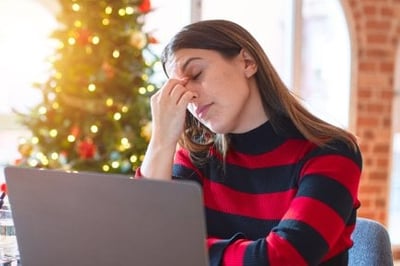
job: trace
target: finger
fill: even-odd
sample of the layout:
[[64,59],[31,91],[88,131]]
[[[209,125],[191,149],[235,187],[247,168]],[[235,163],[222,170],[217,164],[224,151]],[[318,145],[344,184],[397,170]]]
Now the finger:
[[186,108],[189,103],[194,99],[198,97],[196,92],[191,91],[188,90],[184,92],[179,99],[179,101],[177,103],[178,105],[183,106]]
[[172,98],[177,105],[183,94],[185,94],[188,90],[187,88],[180,84],[177,84],[171,91],[170,97]]
[[163,85],[160,90],[159,90],[154,94],[152,95],[151,99],[151,103],[156,104],[154,103],[159,103],[168,99],[171,95],[176,85],[180,83],[180,81],[176,79],[168,79]]
[[188,79],[186,78],[182,79],[168,79],[164,84],[160,91],[161,91],[161,94],[170,95],[176,86],[179,85],[185,86],[187,83]]

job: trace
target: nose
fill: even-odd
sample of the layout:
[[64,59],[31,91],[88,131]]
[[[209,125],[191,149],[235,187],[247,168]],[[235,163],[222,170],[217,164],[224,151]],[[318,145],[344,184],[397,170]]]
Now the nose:
[[190,91],[194,93],[194,95],[190,101],[187,107],[188,110],[192,113],[194,113],[197,108],[199,105],[199,95],[197,91],[189,89]]
[[191,103],[195,103],[199,101],[200,96],[200,92],[199,91],[196,87],[196,86],[191,85],[189,81],[185,86],[187,90],[191,91],[194,95],[192,99],[191,98]]

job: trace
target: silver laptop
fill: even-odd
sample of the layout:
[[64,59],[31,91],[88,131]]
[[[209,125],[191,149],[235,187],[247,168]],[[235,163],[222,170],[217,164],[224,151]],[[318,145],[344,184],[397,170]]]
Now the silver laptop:
[[9,166],[5,168],[5,175],[21,259],[22,266],[111,266],[127,265],[148,266],[207,266],[206,233],[201,187],[194,183],[176,181],[168,182],[142,179],[134,180],[122,175],[91,173],[76,173],[54,170],[44,170]]

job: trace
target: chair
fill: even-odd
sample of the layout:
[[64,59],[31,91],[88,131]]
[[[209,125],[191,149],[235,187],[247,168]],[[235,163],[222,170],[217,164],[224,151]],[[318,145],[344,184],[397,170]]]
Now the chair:
[[393,257],[391,248],[391,244],[388,232],[384,226],[378,222],[370,219],[358,217],[356,222],[355,229],[352,236],[354,243],[353,247],[349,251],[349,266],[393,266]]

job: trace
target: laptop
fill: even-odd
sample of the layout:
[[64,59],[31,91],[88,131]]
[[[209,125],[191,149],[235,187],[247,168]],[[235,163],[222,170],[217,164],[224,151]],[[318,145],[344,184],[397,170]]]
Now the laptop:
[[208,259],[206,244],[206,230],[201,188],[197,183],[178,181],[161,181],[145,179],[131,179],[124,175],[37,169],[8,166],[4,170],[22,266],[75,266],[123,266],[127,265],[148,266],[208,266]]

